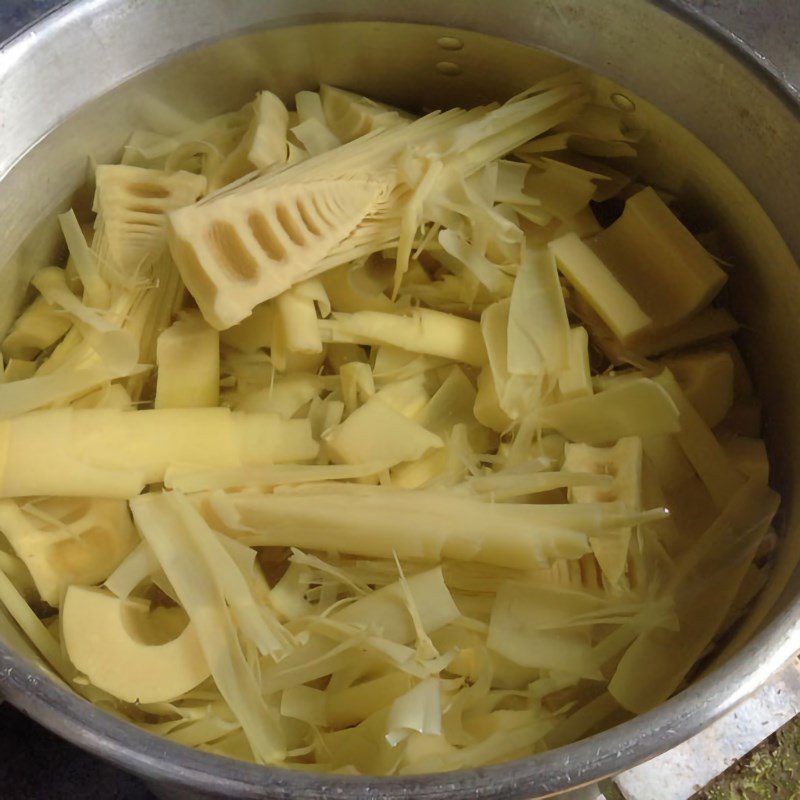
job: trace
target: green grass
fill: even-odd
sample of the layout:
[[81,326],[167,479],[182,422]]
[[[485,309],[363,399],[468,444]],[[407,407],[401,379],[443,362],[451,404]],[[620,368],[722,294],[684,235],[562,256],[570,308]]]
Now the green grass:
[[770,737],[696,795],[692,800],[800,800],[800,716]]

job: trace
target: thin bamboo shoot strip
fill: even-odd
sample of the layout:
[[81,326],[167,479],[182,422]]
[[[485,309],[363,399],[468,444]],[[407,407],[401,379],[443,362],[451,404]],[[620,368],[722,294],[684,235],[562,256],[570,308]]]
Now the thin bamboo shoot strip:
[[[415,639],[417,632],[409,610],[409,598],[418,612],[421,626],[426,634],[433,633],[457,618],[460,614],[444,581],[441,566],[409,577],[406,581],[407,594],[398,580],[359,599],[330,615],[332,622],[354,626],[396,644],[407,644]],[[330,674],[336,665],[333,640],[313,632],[308,642],[279,662],[262,670],[262,685],[267,692],[279,691],[289,686],[309,681]]]
[[390,345],[414,352],[442,357],[480,367],[486,360],[486,351],[479,324],[475,321],[429,309],[417,308],[407,315],[394,314],[372,311],[362,311],[351,314],[336,313],[329,319],[318,322],[324,341],[367,345]]
[[719,510],[723,510],[745,483],[744,477],[736,470],[713,432],[687,399],[671,372],[667,368],[655,379],[657,383],[667,391],[679,410],[681,426],[676,437],[686,456],[705,484]]
[[319,447],[312,437],[309,420],[283,420],[275,414],[246,414],[222,408],[207,409],[164,409],[130,412],[113,409],[58,409],[30,413],[0,423],[0,451],[2,455],[0,474],[0,496],[58,495],[108,497],[127,499],[140,493],[147,483],[163,482],[168,466],[178,464],[212,468],[229,468],[313,459]]
[[167,467],[164,482],[166,487],[179,490],[186,493],[224,489],[265,487],[323,481],[351,480],[376,475],[392,466],[391,462],[382,461],[364,463],[353,465],[338,465],[296,464],[255,466],[225,469],[200,469],[178,465]]
[[284,735],[273,712],[265,705],[255,677],[246,660],[229,607],[226,602],[227,589],[219,580],[213,564],[209,562],[209,552],[198,545],[191,531],[192,509],[183,507],[179,495],[167,493],[151,493],[135,498],[130,504],[136,523],[176,592],[184,609],[195,626],[206,661],[218,688],[241,725],[249,741],[256,760],[266,762],[285,757]]
[[587,532],[596,535],[620,525],[632,524],[651,515],[662,517],[662,512],[629,513],[620,504],[553,505],[491,504],[453,493],[424,490],[393,490],[382,487],[361,486],[354,492],[312,487],[309,491],[255,495],[214,493],[194,496],[206,515],[221,517],[234,535],[252,546],[292,546],[308,549],[328,550],[333,542],[338,551],[370,557],[391,558],[394,552],[402,559],[438,560],[442,558],[479,562],[513,568],[531,568],[556,558],[575,559],[589,551]]

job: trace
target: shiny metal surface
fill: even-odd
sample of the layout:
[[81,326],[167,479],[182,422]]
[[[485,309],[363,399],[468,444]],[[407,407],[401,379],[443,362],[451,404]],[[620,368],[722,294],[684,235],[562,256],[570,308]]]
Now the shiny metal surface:
[[[376,0],[79,0],[45,19],[0,50],[0,215],[4,223],[0,246],[0,288],[0,327],[9,320],[33,269],[51,257],[54,239],[46,219],[84,183],[87,153],[100,161],[114,159],[135,121],[152,114],[153,96],[197,115],[236,106],[264,85],[287,95],[324,79],[409,107],[472,102],[511,95],[542,74],[562,67],[555,57],[527,49],[534,45],[585,65],[628,87],[641,121],[652,133],[641,164],[647,178],[679,193],[687,207],[712,219],[734,244],[737,265],[730,297],[748,328],[747,346],[765,404],[777,486],[784,494],[785,559],[800,546],[800,352],[793,346],[800,333],[800,276],[782,237],[796,255],[800,254],[800,227],[794,222],[800,201],[799,93],[682,2],[552,0],[548,2],[411,0],[401,3]],[[48,728],[103,757],[148,779],[163,797],[323,798],[528,798],[545,796],[616,773],[684,741],[755,690],[800,646],[800,606],[791,584],[772,623],[727,663],[651,713],[575,745],[499,766],[442,775],[383,779],[311,775],[238,763],[196,752],[150,736],[94,708],[53,681],[20,654],[34,658],[7,623],[0,625],[0,685],[5,696]],[[465,43],[460,50],[442,49],[436,40],[455,35]],[[459,75],[444,74],[434,66],[444,60],[461,66]],[[685,125],[710,151],[654,108],[650,102]],[[744,181],[734,179],[711,151]]]

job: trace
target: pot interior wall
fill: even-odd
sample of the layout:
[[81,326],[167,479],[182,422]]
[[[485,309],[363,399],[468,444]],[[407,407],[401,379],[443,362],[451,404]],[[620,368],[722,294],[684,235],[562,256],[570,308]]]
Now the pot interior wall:
[[[0,199],[6,234],[0,248],[0,263],[9,261],[0,275],[0,327],[6,328],[25,293],[28,280],[36,268],[59,258],[59,236],[52,215],[71,202],[88,214],[92,197],[87,157],[100,163],[116,161],[130,132],[138,126],[167,131],[175,111],[195,119],[238,107],[266,87],[290,100],[296,91],[327,82],[414,110],[503,100],[546,76],[572,66],[552,54],[472,32],[400,23],[363,22],[326,24],[261,31],[188,52],[130,80],[76,112],[36,144],[0,184]],[[717,227],[732,249],[730,304],[743,325],[742,342],[766,409],[766,432],[774,465],[774,485],[784,496],[782,565],[795,564],[800,535],[796,463],[800,463],[800,354],[793,345],[799,334],[800,285],[796,263],[772,223],[742,183],[698,139],[647,102],[603,78],[595,78],[601,101],[621,91],[635,103],[634,124],[647,132],[638,166],[643,179],[679,196],[685,210],[709,227]],[[759,155],[759,143],[751,133],[752,153]],[[734,118],[717,120],[720,126],[738,124]],[[793,595],[793,583],[782,602]],[[702,81],[693,90],[704,91]]]

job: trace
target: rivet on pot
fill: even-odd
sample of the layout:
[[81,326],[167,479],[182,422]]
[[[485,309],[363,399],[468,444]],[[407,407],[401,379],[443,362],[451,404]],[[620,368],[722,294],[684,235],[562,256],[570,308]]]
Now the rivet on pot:
[[633,112],[636,108],[635,103],[630,98],[623,94],[618,92],[612,94],[610,97],[611,102],[620,110],[624,112]]
[[457,51],[463,48],[464,44],[460,38],[453,36],[443,36],[438,38],[436,42],[439,47],[445,50]]
[[450,61],[440,61],[435,66],[436,70],[441,74],[447,76],[456,76],[461,74],[462,70],[460,65]]

